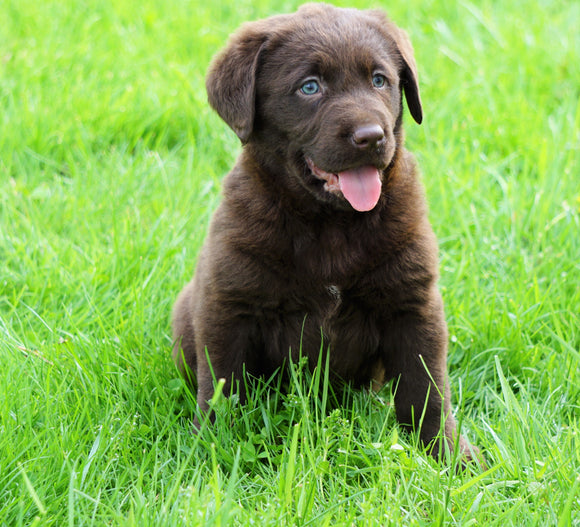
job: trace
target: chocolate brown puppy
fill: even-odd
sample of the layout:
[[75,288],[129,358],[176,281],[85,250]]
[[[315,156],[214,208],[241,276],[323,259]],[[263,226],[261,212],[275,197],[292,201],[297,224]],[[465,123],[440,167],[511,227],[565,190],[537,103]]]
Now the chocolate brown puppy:
[[322,4],[310,4],[293,13],[242,25],[210,66],[206,84],[210,104],[239,137],[244,146],[237,162],[224,181],[222,201],[215,213],[192,280],[180,294],[173,311],[174,359],[182,371],[192,371],[198,383],[198,405],[205,412],[214,390],[208,356],[216,378],[226,378],[225,394],[235,384],[243,401],[243,369],[254,375],[267,375],[300,353],[315,365],[322,350],[328,350],[332,376],[361,387],[394,379],[396,414],[401,425],[420,427],[420,437],[436,456],[442,446],[436,439],[444,420],[444,437],[450,450],[457,444],[467,460],[475,450],[462,438],[457,438],[446,368],[447,332],[442,300],[437,287],[438,268],[437,243],[427,217],[424,194],[413,157],[403,147],[403,94],[413,119],[420,124],[423,118],[416,65],[410,40],[382,12],[341,9]]

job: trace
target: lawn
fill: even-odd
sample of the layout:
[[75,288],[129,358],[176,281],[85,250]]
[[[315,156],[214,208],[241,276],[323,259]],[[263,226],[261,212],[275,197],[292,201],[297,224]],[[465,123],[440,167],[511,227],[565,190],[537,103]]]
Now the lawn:
[[[378,2],[412,37],[418,62],[425,119],[420,127],[406,115],[407,146],[418,158],[430,205],[430,218],[440,241],[441,285],[450,333],[449,361],[456,411],[463,433],[484,451],[490,470],[454,471],[457,460],[439,464],[428,456],[414,437],[398,430],[388,387],[377,394],[347,390],[336,394],[327,384],[324,363],[312,375],[296,363],[289,386],[280,391],[278,379],[256,385],[246,406],[216,396],[217,423],[192,435],[195,399],[178,376],[171,360],[170,310],[177,293],[190,276],[211,215],[219,200],[220,182],[240,150],[237,138],[207,106],[203,77],[211,57],[241,22],[295,9],[297,1],[101,0],[3,1],[0,12],[0,525],[273,525],[495,525],[580,526],[580,22],[580,2],[559,0]],[[347,5],[370,7],[360,0]]]

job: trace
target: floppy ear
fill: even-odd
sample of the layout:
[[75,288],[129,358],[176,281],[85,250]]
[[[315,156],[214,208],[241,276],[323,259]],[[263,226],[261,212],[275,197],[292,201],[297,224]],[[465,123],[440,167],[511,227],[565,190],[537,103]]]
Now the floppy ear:
[[402,59],[401,80],[401,87],[404,92],[408,107],[412,116],[417,123],[421,124],[423,117],[422,107],[419,90],[417,68],[412,45],[406,32],[398,27],[388,19],[383,11],[377,10],[372,10],[368,12],[374,19],[376,23],[378,18],[380,29],[387,38],[394,43]]
[[226,123],[232,128],[242,142],[246,143],[250,136],[253,129],[255,109],[255,83],[257,67],[260,54],[268,37],[267,33],[261,24],[255,23],[249,23],[241,27],[231,38],[226,46],[213,60],[209,68],[206,80],[206,87],[209,103]]
[[419,90],[417,68],[412,45],[406,32],[392,25],[393,36],[404,63],[401,77],[403,84],[403,88],[408,107],[412,116],[417,123],[421,124],[423,118],[422,107]]

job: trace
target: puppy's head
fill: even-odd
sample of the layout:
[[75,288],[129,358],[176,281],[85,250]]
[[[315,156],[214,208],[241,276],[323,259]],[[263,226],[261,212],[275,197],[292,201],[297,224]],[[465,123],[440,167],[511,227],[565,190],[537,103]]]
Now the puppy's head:
[[254,145],[253,150],[261,155],[260,162],[273,178],[288,178],[287,186],[308,191],[313,198],[338,208],[363,211],[372,210],[380,199],[382,184],[401,141],[402,97],[404,92],[411,115],[419,124],[422,120],[422,110],[412,47],[405,33],[390,22],[382,12],[341,9],[323,4],[307,4],[293,15],[282,15],[244,25],[235,33],[226,47],[212,62],[206,83],[210,103],[244,143]]

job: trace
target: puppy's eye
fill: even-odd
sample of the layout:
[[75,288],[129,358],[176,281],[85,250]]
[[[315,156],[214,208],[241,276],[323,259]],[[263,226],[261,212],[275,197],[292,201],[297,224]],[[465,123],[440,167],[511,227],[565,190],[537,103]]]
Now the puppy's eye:
[[315,80],[311,79],[303,83],[303,84],[300,88],[300,92],[304,94],[305,95],[314,95],[320,92],[320,87],[319,83]]
[[385,87],[388,83],[386,77],[381,74],[377,73],[373,75],[372,80],[373,86],[376,88],[381,88]]

